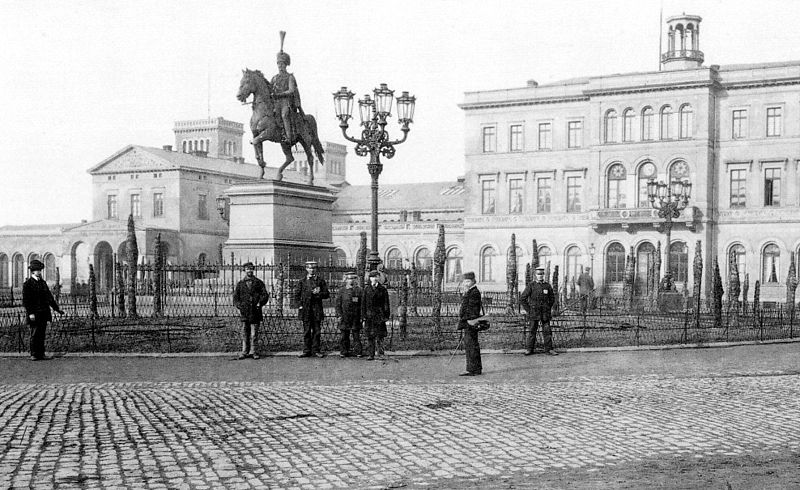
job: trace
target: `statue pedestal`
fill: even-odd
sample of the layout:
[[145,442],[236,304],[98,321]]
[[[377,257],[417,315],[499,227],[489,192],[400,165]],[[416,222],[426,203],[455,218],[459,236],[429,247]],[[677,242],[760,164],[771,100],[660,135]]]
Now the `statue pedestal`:
[[312,259],[327,263],[334,251],[332,240],[332,207],[335,197],[327,188],[289,182],[269,180],[235,185],[225,191],[230,200],[229,215],[229,237],[225,244],[224,251],[226,259],[232,251],[235,262],[285,263],[290,255],[292,264]]
[[663,291],[659,292],[658,305],[660,312],[679,312],[684,310],[684,295],[674,291]]

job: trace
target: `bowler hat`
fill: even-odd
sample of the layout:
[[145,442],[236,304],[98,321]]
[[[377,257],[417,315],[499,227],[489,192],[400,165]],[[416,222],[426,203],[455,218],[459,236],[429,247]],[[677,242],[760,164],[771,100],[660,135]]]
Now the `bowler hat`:
[[29,264],[28,268],[32,271],[44,270],[44,263],[37,259],[33,259]]
[[471,280],[474,282],[476,279],[475,273],[473,272],[467,272],[462,275],[463,280]]
[[369,272],[369,277],[378,277],[380,276],[380,272],[376,270],[374,270]]
[[254,270],[255,268],[254,264],[251,262],[247,262],[241,267],[246,270],[251,269],[249,270]]

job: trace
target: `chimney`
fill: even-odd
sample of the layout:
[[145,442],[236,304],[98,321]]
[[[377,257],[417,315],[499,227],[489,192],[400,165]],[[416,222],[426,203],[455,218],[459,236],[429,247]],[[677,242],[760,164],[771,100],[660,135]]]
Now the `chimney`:
[[527,81],[527,86],[533,88],[534,88],[538,87],[538,83],[536,80],[532,79],[531,79]]
[[173,150],[173,146],[171,145],[163,145],[162,148],[165,151],[172,152]]

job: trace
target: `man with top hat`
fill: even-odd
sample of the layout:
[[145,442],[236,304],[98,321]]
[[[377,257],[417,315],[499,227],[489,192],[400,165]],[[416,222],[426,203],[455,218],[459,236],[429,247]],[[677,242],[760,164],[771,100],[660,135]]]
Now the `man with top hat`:
[[246,276],[237,283],[233,296],[233,303],[239,309],[242,323],[242,352],[238,359],[244,359],[248,358],[259,359],[257,352],[258,329],[263,319],[262,308],[267,302],[269,298],[264,282],[254,275],[255,267],[251,261],[242,265]]
[[293,116],[298,112],[302,115],[302,110],[299,93],[296,80],[293,74],[287,72],[286,68],[290,65],[291,61],[289,54],[283,51],[283,45],[285,32],[281,30],[281,48],[277,55],[277,64],[279,73],[274,76],[271,81],[272,87],[272,94],[276,101],[284,127],[284,135],[287,143],[292,144],[296,134],[299,129],[294,126],[297,119]]
[[63,316],[63,312],[55,300],[46,282],[41,275],[45,265],[39,260],[34,258],[29,265],[31,276],[23,283],[22,302],[27,314],[27,321],[30,326],[30,349],[31,361],[46,360],[52,359],[45,355],[45,340],[47,323],[52,320],[51,308]]
[[[354,355],[358,357],[362,357],[362,345],[360,337],[361,325],[361,299],[362,291],[356,284],[357,273],[353,272],[348,272],[345,277],[345,284],[339,290],[335,302],[336,312],[340,319],[339,328],[341,332],[340,343],[340,357],[347,357]],[[350,340],[352,334],[352,346]]]
[[306,277],[299,282],[295,290],[295,301],[298,305],[299,316],[304,326],[304,349],[300,357],[324,357],[321,351],[321,329],[324,313],[322,300],[328,299],[330,295],[326,281],[317,275],[318,265],[316,261],[306,261]]
[[476,285],[476,281],[474,272],[467,272],[463,274],[463,290],[462,301],[459,312],[459,322],[458,327],[463,333],[463,340],[466,357],[466,371],[459,376],[476,376],[482,374],[482,367],[478,337],[478,318],[482,316],[482,299],[481,294]]
[[387,333],[386,322],[390,316],[390,305],[388,292],[384,286],[380,282],[380,274],[378,270],[374,270],[369,272],[369,284],[364,288],[362,303],[362,316],[364,320],[364,327],[368,342],[367,352],[368,356],[367,360],[374,360],[376,353],[383,359],[384,353],[383,341]]
[[555,301],[555,293],[552,287],[545,279],[545,269],[540,267],[535,270],[535,280],[526,287],[520,298],[520,302],[527,314],[529,325],[526,355],[533,355],[539,323],[541,323],[545,352],[550,355],[558,355],[553,347],[550,323],[551,317],[551,309]]

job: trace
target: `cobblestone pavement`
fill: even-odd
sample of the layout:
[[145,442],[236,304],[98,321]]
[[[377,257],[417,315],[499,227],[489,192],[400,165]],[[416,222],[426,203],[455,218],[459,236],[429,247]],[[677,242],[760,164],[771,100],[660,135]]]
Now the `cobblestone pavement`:
[[567,377],[535,384],[485,383],[478,377],[463,383],[406,383],[401,380],[324,385],[307,382],[162,382],[39,384],[0,384],[0,488],[307,488],[441,486],[463,479],[511,475],[521,477],[559,468],[597,468],[649,458],[687,455],[739,455],[753,450],[783,452],[800,450],[797,422],[800,417],[800,376],[792,372],[762,371],[689,378],[670,375]]

